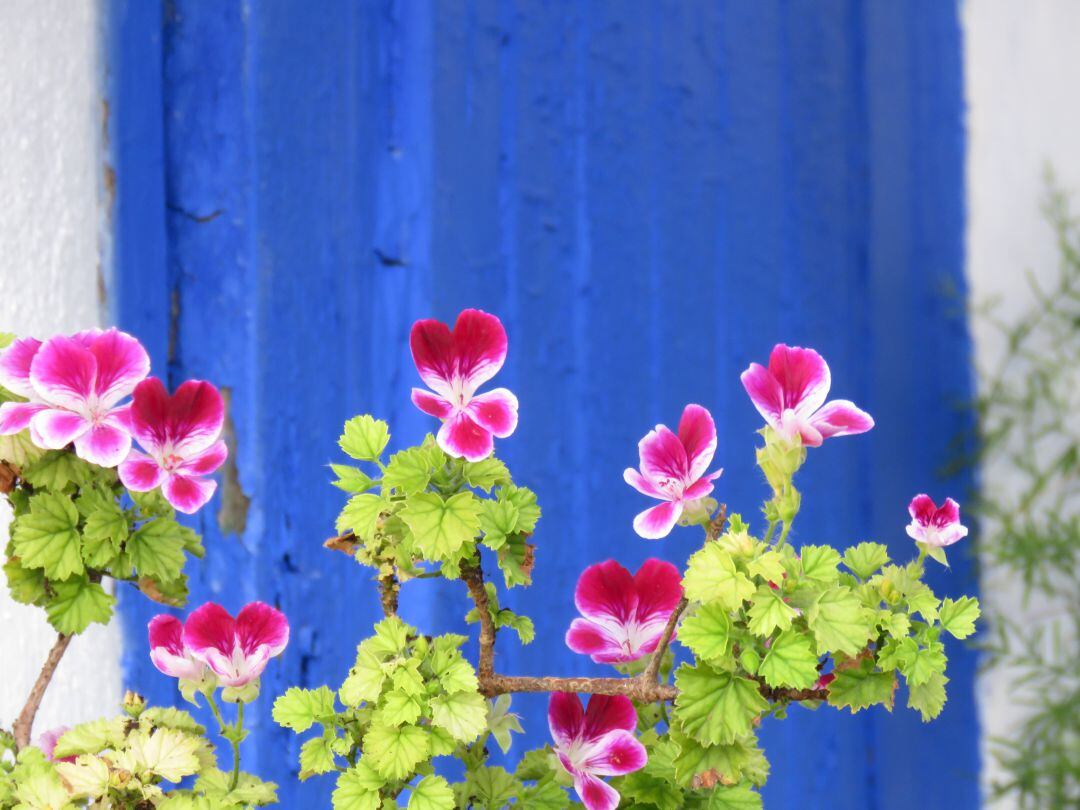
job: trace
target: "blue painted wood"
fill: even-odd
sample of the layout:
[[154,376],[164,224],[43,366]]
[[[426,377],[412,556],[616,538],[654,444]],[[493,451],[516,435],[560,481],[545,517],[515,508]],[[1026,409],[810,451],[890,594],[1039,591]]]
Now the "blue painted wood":
[[[738,373],[778,341],[817,346],[832,364],[835,393],[867,406],[879,423],[869,436],[832,441],[810,455],[796,540],[844,544],[873,537],[907,556],[905,503],[919,490],[962,496],[970,480],[938,477],[968,419],[958,405],[970,395],[969,343],[961,314],[963,206],[960,38],[955,3],[759,2],[390,1],[265,4],[174,0],[165,6],[114,0],[109,10],[113,140],[118,176],[114,309],[119,322],[146,337],[171,382],[203,376],[229,389],[236,451],[220,497],[196,521],[207,537],[208,558],[192,570],[194,600],[215,598],[234,609],[255,596],[280,604],[293,621],[293,643],[265,678],[248,765],[283,784],[284,807],[327,805],[326,780],[294,785],[296,740],[269,722],[270,698],[290,684],[338,682],[376,614],[375,590],[365,571],[320,548],[343,498],[325,483],[341,421],[363,410],[388,418],[401,442],[417,440],[431,424],[407,402],[415,377],[405,342],[412,319],[476,305],[501,314],[511,334],[509,361],[499,380],[521,397],[521,426],[500,448],[520,480],[538,490],[543,507],[536,589],[508,595],[507,602],[535,618],[539,639],[529,647],[501,641],[499,669],[517,673],[601,671],[563,648],[574,582],[583,565],[612,556],[633,567],[652,554],[682,562],[698,540],[686,530],[659,544],[636,539],[629,519],[646,504],[620,480],[641,435],[657,421],[674,422],[687,400],[710,406],[719,421],[720,498],[751,517],[765,492],[751,455],[759,419],[738,384]],[[762,736],[774,766],[765,805],[888,809],[977,807],[978,730],[973,701],[973,655],[953,645],[949,705],[940,721],[925,727],[905,708],[849,716],[796,709],[787,721],[766,723]],[[144,624],[153,609],[130,595],[122,600],[130,684],[165,702],[176,696],[145,658]],[[463,628],[460,588],[416,582],[402,595],[406,617],[434,631]],[[942,594],[972,591],[973,568],[962,553],[933,583]],[[518,699],[532,743],[545,739],[544,699]]]

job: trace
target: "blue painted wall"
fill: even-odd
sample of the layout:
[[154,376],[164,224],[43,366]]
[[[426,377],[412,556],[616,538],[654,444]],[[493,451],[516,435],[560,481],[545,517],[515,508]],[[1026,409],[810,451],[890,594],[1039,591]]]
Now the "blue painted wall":
[[[364,570],[321,548],[343,499],[326,481],[342,420],[368,410],[389,420],[399,441],[415,441],[431,425],[407,400],[416,378],[405,344],[412,320],[477,305],[501,315],[510,333],[510,358],[500,380],[521,397],[521,427],[499,450],[542,501],[537,588],[508,598],[537,621],[538,641],[524,649],[504,639],[498,668],[510,673],[587,672],[593,666],[563,649],[573,583],[586,563],[613,556],[632,567],[656,553],[681,563],[698,540],[688,529],[659,544],[638,540],[629,524],[642,499],[620,480],[640,436],[657,421],[674,422],[686,401],[703,402],[718,418],[721,499],[752,515],[765,490],[751,462],[758,418],[737,381],[739,372],[778,341],[816,346],[832,364],[835,394],[858,401],[878,419],[871,435],[829,442],[808,462],[796,541],[885,541],[902,557],[910,553],[904,507],[916,491],[962,496],[969,481],[938,477],[968,421],[969,343],[962,315],[963,153],[960,33],[955,2],[695,2],[461,1],[273,3],[112,0],[108,10],[110,133],[116,177],[115,258],[110,293],[117,322],[143,337],[174,385],[188,377],[209,378],[230,391],[235,461],[215,502],[196,521],[207,538],[208,558],[191,570],[196,602],[212,597],[234,609],[256,596],[282,606],[295,631],[287,656],[268,670],[245,765],[281,782],[284,807],[328,806],[329,782],[291,783],[298,743],[269,720],[270,698],[292,684],[338,682],[376,614],[376,593]],[[773,767],[765,806],[888,810],[975,807],[978,760],[972,654],[952,648],[950,702],[940,721],[925,727],[907,710],[846,715],[798,710],[762,732]],[[163,702],[177,697],[147,661],[144,628],[153,607],[124,595],[128,684]],[[460,626],[461,589],[412,584],[402,596],[408,618],[434,630]],[[942,594],[973,591],[973,566],[958,553],[952,570],[932,583]],[[546,736],[542,698],[518,700],[533,742]]]

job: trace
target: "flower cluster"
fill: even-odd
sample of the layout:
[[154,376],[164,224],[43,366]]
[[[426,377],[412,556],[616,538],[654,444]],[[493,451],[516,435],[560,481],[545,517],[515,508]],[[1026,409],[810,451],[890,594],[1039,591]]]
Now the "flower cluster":
[[[144,492],[161,487],[164,496],[179,512],[194,513],[211,498],[217,483],[204,478],[223,464],[228,453],[220,438],[224,416],[223,400],[211,384],[194,380],[183,383],[171,398],[160,380],[148,378],[151,360],[137,339],[114,328],[105,330],[93,329],[40,341],[31,337],[14,341],[0,356],[0,385],[24,400],[0,404],[0,435],[12,435],[28,429],[31,442],[40,449],[59,450],[71,445],[79,458],[105,468],[117,468],[123,484],[131,491]],[[133,439],[145,452],[133,450]]]

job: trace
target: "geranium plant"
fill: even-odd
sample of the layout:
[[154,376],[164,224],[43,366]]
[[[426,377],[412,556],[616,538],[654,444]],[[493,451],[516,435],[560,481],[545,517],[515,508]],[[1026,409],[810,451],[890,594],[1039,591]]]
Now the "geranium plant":
[[[495,442],[513,436],[519,401],[504,387],[481,392],[506,361],[508,335],[495,315],[466,309],[452,327],[430,319],[414,324],[410,343],[423,388],[413,389],[412,402],[442,424],[420,444],[388,454],[390,428],[369,414],[348,420],[338,443],[351,462],[333,465],[337,486],[349,495],[328,545],[373,570],[384,617],[358,645],[355,663],[333,687],[291,688],[272,705],[275,721],[301,735],[299,778],[334,774],[336,810],[538,807],[756,808],[770,767],[755,737],[760,723],[782,719],[792,703],[859,710],[875,704],[893,709],[898,683],[907,682],[907,704],[929,721],[944,708],[947,677],[942,632],[962,639],[972,633],[980,611],[973,598],[939,600],[922,580],[927,557],[945,563],[945,548],[965,535],[956,502],[917,495],[909,506],[917,552],[908,563],[892,563],[883,544],[864,542],[842,551],[823,545],[793,546],[791,532],[802,502],[794,477],[823,439],[868,431],[873,419],[847,400],[827,402],[829,368],[814,350],[776,346],[767,367],[753,364],[741,380],[766,423],[756,452],[767,486],[760,533],[714,498],[720,479],[714,418],[703,405],[687,404],[674,431],[660,424],[643,437],[624,481],[651,501],[626,529],[653,543],[683,529],[703,532],[702,546],[681,566],[650,558],[634,573],[614,559],[585,564],[572,598],[580,614],[565,631],[568,650],[613,668],[604,678],[497,673],[494,649],[501,632],[532,642],[533,622],[500,605],[504,590],[531,585],[537,566],[538,500],[494,454]],[[230,770],[220,769],[207,731],[189,712],[152,707],[129,693],[120,717],[46,732],[32,745],[33,715],[71,636],[111,617],[113,598],[104,582],[131,583],[151,599],[176,607],[186,602],[185,560],[203,554],[199,537],[175,520],[175,511],[196,512],[214,495],[210,474],[225,461],[222,399],[209,382],[187,381],[172,394],[149,374],[149,360],[135,338],[110,329],[39,341],[15,340],[0,356],[0,481],[15,510],[5,569],[14,598],[43,608],[59,638],[10,733],[0,733],[0,807],[27,810],[130,807],[187,810],[254,807],[275,802],[274,786],[240,770],[245,705],[258,698],[260,674],[288,645],[289,625],[281,611],[256,601],[235,615],[210,602],[182,617],[163,612],[148,627],[151,660],[189,702],[208,711],[231,750]],[[398,602],[413,580],[436,576],[461,584],[466,620],[478,627],[478,659],[466,658],[463,635],[429,636],[398,617]],[[513,771],[489,763],[493,746],[509,751],[524,719],[511,712],[512,693],[549,692],[550,745],[524,753]],[[452,782],[438,761],[452,756],[464,765],[464,776]]]

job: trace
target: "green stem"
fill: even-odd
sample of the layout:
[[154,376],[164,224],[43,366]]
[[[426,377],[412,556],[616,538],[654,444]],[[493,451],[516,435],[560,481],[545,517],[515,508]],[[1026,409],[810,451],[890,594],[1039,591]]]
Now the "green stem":
[[230,782],[230,791],[234,790],[238,784],[240,772],[240,755],[239,736],[243,729],[244,717],[244,704],[241,700],[237,705],[238,706],[237,721],[235,734],[231,740],[233,753],[233,767]]
[[786,543],[792,524],[792,522],[785,521],[779,538],[776,545],[776,550],[782,549]]
[[924,562],[929,550],[926,545],[920,543],[918,544],[920,551],[916,561],[916,565],[921,574],[924,568]]
[[225,723],[217,703],[214,692],[207,692],[206,695],[209,706],[215,719],[218,722],[220,734],[224,734],[225,730]]
[[767,531],[764,537],[764,543],[768,545],[771,541],[775,531],[777,524],[777,520],[769,520],[768,525]]

